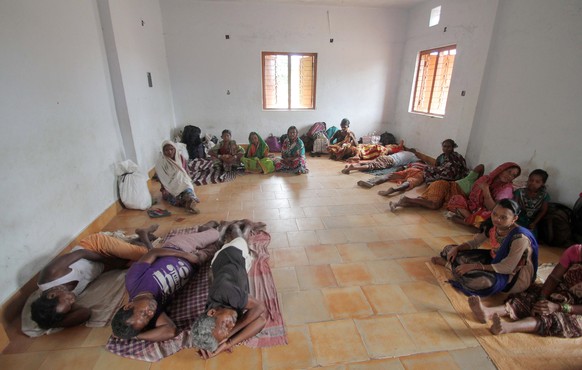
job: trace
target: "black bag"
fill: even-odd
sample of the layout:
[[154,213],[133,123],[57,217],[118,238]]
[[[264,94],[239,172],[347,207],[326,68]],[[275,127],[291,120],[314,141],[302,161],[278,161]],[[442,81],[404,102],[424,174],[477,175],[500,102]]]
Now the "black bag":
[[380,143],[383,145],[396,144],[397,142],[395,137],[393,134],[386,132],[385,132],[380,135]]
[[539,239],[550,246],[565,246],[571,242],[572,232],[571,227],[572,213],[572,209],[562,204],[550,202],[548,206],[548,211],[544,217],[540,222],[538,226]]
[[578,243],[582,243],[582,193],[580,193],[579,198],[574,205],[573,209],[572,218],[572,227],[573,239]]
[[189,159],[205,158],[206,156],[205,148],[202,141],[200,137],[201,132],[200,128],[195,126],[188,125],[184,127],[182,138],[182,143],[185,143],[187,148],[188,152]]

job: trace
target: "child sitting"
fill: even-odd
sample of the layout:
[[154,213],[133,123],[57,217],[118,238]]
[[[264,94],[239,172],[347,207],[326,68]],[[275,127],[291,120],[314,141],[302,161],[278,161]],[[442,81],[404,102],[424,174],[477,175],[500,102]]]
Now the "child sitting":
[[[235,140],[230,140],[229,145],[229,155],[233,157],[233,158],[236,157],[239,151],[239,147]],[[240,163],[236,163],[230,162],[231,163],[225,162],[224,161],[223,166],[225,172],[229,172],[237,169],[240,165]]]
[[545,185],[548,177],[548,173],[541,169],[536,169],[529,174],[527,183],[525,188],[520,188],[514,191],[514,199],[519,205],[521,209],[517,223],[522,226],[528,228],[537,238],[537,233],[536,228],[539,221],[543,218],[547,211],[550,198]]

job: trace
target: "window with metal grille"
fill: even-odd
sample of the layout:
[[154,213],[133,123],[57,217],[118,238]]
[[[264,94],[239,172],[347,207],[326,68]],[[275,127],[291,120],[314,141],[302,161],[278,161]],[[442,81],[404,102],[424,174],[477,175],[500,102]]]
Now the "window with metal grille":
[[316,85],[317,53],[264,52],[262,52],[262,79],[263,101],[263,109],[268,110],[288,110],[315,109]]
[[445,47],[422,51],[419,54],[416,78],[414,84],[414,90],[411,112],[423,113],[440,116],[444,116],[456,52],[456,45],[452,45]]

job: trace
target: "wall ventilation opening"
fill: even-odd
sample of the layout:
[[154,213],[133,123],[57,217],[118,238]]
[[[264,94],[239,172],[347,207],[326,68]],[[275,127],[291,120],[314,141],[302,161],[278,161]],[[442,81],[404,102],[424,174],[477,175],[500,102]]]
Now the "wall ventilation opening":
[[430,28],[439,24],[441,11],[441,6],[440,6],[433,8],[431,11],[429,25]]

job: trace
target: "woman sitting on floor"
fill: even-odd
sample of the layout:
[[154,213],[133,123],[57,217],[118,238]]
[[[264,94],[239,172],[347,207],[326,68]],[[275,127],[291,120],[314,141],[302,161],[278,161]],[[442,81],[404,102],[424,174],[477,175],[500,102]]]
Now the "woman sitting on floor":
[[227,129],[224,129],[221,136],[222,140],[212,147],[209,154],[214,161],[214,167],[228,172],[239,167],[241,164],[241,159],[244,155],[244,149],[235,143],[231,143],[231,131]]
[[298,136],[298,129],[294,126],[289,126],[287,133],[287,137],[284,141],[282,147],[281,157],[277,157],[274,159],[276,171],[292,172],[296,174],[307,174],[309,171],[306,164],[305,150],[305,146],[302,140]]
[[330,154],[330,159],[339,160],[343,160],[353,156],[355,153],[355,148],[357,148],[357,141],[354,133],[349,129],[350,122],[347,118],[343,118],[340,124],[341,129],[335,132],[333,136],[330,139],[330,144],[327,149]]
[[244,165],[246,172],[253,173],[272,173],[275,169],[274,164],[272,159],[268,157],[269,153],[269,148],[265,142],[257,132],[251,132],[249,136],[249,144],[244,156],[241,160]]
[[455,222],[466,225],[471,225],[478,228],[482,222],[489,218],[492,210],[496,203],[502,199],[513,199],[513,180],[519,176],[521,172],[521,168],[516,164],[512,162],[506,162],[498,167],[488,175],[479,178],[472,187],[467,199],[463,194],[452,195],[447,205],[447,209],[455,214],[451,218]]
[[[484,231],[476,236],[470,241],[457,245],[448,245],[441,250],[440,257],[433,257],[431,262],[450,268],[453,273],[453,278],[449,281],[453,286],[468,295],[489,296],[500,292],[509,293],[517,293],[525,291],[534,281],[536,277],[538,262],[538,247],[536,239],[529,230],[516,224],[520,210],[518,204],[510,199],[503,199],[494,207],[491,216],[491,225],[484,226]],[[493,249],[476,249],[488,239]]]
[[[543,285],[535,284],[524,292],[510,296],[503,305],[492,307],[487,307],[482,304],[480,298],[476,296],[469,297],[469,305],[475,317],[479,322],[484,323],[491,319],[493,323],[490,329],[493,334],[502,334],[515,332],[534,333],[544,336],[553,336],[567,338],[582,337],[582,291],[580,287],[582,283],[582,243],[571,246],[563,252],[559,262],[548,277]],[[509,317],[513,322],[503,321],[500,317]]]
[[441,144],[443,153],[437,157],[434,166],[427,166],[424,171],[424,178],[426,183],[430,183],[439,180],[455,181],[461,179],[467,175],[469,171],[468,171],[464,157],[455,151],[453,150],[459,146],[451,139],[446,139]]
[[186,208],[190,212],[197,214],[200,211],[195,207],[199,200],[194,191],[194,185],[190,176],[187,171],[187,164],[185,159],[180,155],[176,146],[172,141],[165,140],[162,145],[162,152],[155,166],[156,174],[161,183],[161,188],[162,198],[173,206]]

